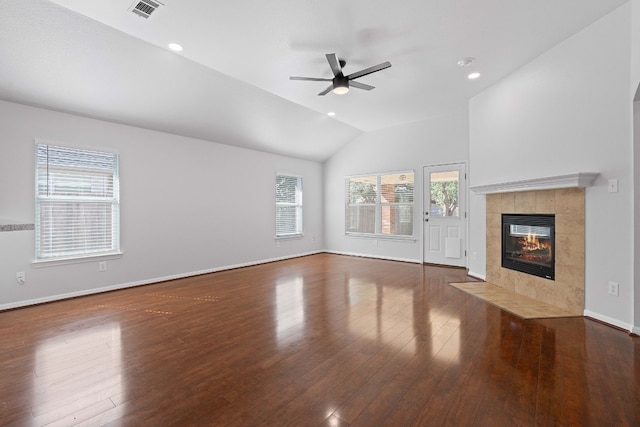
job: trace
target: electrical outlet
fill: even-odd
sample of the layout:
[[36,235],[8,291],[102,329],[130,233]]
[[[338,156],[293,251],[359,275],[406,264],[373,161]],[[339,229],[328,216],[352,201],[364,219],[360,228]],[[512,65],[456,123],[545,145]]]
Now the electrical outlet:
[[609,295],[616,296],[616,297],[620,294],[618,293],[619,289],[619,286],[617,282],[610,281],[608,284],[608,291]]
[[618,179],[609,179],[608,182],[608,192],[613,193],[617,193],[618,191]]
[[100,262],[99,263],[99,271],[102,272],[107,271],[107,263],[106,261],[102,261]]
[[23,285],[25,284],[26,280],[25,272],[17,272],[16,275],[16,280],[18,284]]

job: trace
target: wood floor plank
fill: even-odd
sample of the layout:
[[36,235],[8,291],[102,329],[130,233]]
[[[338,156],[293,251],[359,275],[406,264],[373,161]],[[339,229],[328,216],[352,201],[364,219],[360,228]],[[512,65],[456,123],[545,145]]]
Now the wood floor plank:
[[522,319],[447,284],[474,280],[462,269],[326,254],[316,255],[0,312],[0,425],[165,426],[371,426],[622,425],[640,425],[640,338],[585,318]]

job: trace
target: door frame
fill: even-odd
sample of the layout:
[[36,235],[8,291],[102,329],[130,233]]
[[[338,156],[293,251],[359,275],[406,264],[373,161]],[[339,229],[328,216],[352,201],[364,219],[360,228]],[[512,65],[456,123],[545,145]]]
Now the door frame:
[[465,203],[465,210],[459,214],[464,215],[463,222],[465,240],[463,245],[464,255],[464,268],[469,269],[469,259],[468,255],[469,251],[468,225],[469,221],[469,191],[468,178],[469,174],[468,165],[468,161],[459,161],[457,162],[451,162],[422,165],[421,178],[421,184],[422,190],[421,194],[422,202],[422,210],[419,215],[422,226],[421,227],[421,246],[420,251],[422,264],[426,264],[425,255],[425,241],[426,223],[424,220],[424,212],[430,209],[430,202],[424,197],[426,190],[424,187],[426,178],[425,174],[427,168],[445,166],[463,166],[464,172],[465,187],[464,191]]

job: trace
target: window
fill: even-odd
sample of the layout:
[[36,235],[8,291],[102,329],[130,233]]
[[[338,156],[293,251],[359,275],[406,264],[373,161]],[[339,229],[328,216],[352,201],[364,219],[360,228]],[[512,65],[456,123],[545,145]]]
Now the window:
[[302,209],[303,209],[302,200],[302,177],[282,175],[277,175],[275,188],[276,194],[276,237],[281,238],[302,236],[303,232]]
[[36,260],[43,260],[69,258],[77,258],[95,255],[119,253],[119,203],[118,158],[117,154],[41,144],[36,144]]
[[414,172],[410,171],[385,174],[375,174],[350,177],[346,177],[346,207],[345,230],[346,234],[366,234],[386,236],[413,236],[413,228]]
[[446,171],[430,172],[429,178],[430,180],[430,213],[432,218],[437,217],[459,217],[459,188],[460,174],[458,170],[450,170]]

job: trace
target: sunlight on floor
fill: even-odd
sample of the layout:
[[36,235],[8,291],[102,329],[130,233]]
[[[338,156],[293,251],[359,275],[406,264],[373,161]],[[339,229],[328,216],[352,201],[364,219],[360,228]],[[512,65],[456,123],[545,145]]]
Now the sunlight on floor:
[[124,392],[122,372],[122,350],[120,326],[117,322],[63,335],[43,341],[36,349],[35,366],[33,381],[33,403],[32,410],[35,425],[44,425],[54,421],[73,424],[116,407],[112,398],[121,399]]

